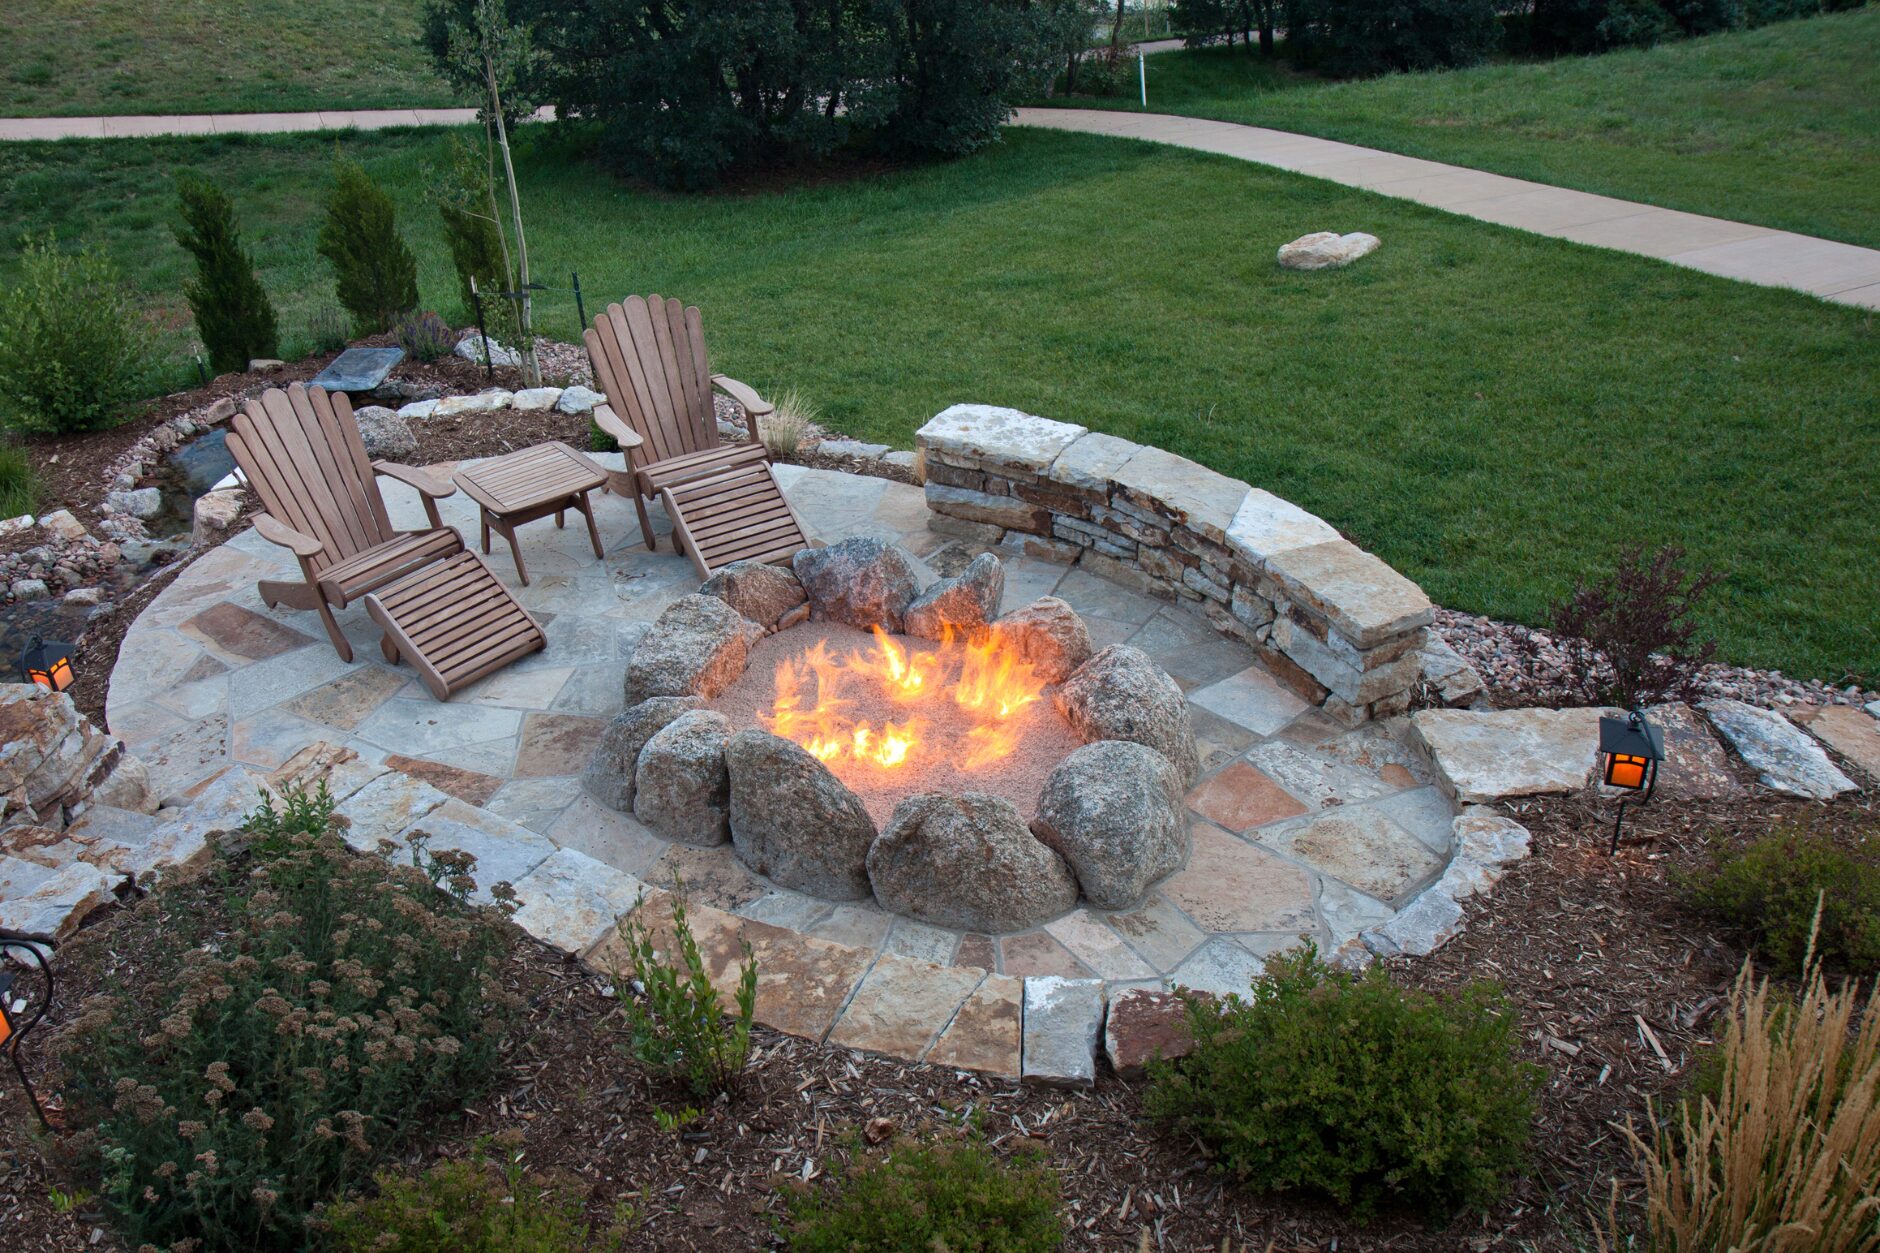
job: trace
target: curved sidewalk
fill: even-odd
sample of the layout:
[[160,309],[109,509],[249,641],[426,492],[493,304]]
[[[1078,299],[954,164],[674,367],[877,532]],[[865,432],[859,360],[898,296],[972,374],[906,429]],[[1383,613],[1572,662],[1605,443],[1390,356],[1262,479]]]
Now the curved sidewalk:
[[1832,302],[1880,310],[1880,250],[1606,197],[1299,134],[1234,123],[1169,115],[1077,109],[1024,108],[1017,111],[1018,125],[1126,137],[1235,157],[1415,202],[1508,227],[1650,257],[1740,281],[1799,290]]

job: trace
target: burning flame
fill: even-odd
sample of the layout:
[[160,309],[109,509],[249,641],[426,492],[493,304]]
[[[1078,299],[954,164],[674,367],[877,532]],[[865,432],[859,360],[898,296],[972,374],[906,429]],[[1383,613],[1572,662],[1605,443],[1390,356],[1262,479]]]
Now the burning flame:
[[983,629],[962,640],[948,634],[937,650],[913,652],[875,627],[873,650],[834,657],[822,641],[798,657],[778,663],[772,710],[759,718],[770,732],[793,741],[827,764],[853,762],[889,769],[909,762],[921,746],[926,722],[916,714],[877,726],[853,716],[854,692],[871,687],[917,709],[926,701],[949,700],[980,720],[968,734],[961,756],[964,767],[978,770],[1014,753],[1022,735],[1017,716],[1040,699],[1044,685],[1027,662],[1003,650],[993,634]]

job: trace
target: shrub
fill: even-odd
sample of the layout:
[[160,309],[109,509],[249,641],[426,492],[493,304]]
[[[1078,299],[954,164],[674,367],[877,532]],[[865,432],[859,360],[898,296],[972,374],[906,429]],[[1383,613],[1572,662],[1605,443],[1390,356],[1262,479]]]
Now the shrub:
[[1286,51],[1295,60],[1339,77],[1469,66],[1480,62],[1499,45],[1500,33],[1493,0],[1289,0]]
[[661,1077],[684,1082],[695,1096],[709,1097],[731,1088],[740,1078],[748,1056],[758,968],[749,943],[744,941],[739,984],[734,994],[735,1017],[723,1014],[719,994],[706,968],[688,922],[682,885],[676,882],[671,897],[671,943],[684,967],[683,974],[672,966],[657,946],[653,933],[641,923],[639,909],[617,924],[631,963],[631,994],[628,977],[618,970],[610,971],[629,1028],[628,1053]]
[[1236,36],[1250,49],[1257,33],[1260,50],[1272,53],[1276,28],[1283,23],[1283,0],[1173,0],[1170,15],[1174,28],[1182,33],[1189,46],[1199,46],[1219,40],[1232,44]]
[[267,802],[247,822],[251,851],[217,838],[209,871],[218,906],[215,917],[167,906],[168,884],[145,907],[166,913],[130,983],[119,983],[88,1002],[60,1044],[69,1097],[80,1121],[95,1128],[101,1198],[131,1247],[198,1239],[206,1249],[302,1249],[314,1208],[366,1179],[382,1156],[486,1087],[499,1070],[498,1044],[512,1004],[495,980],[510,939],[497,914],[470,905],[472,859],[461,853],[426,854],[422,835],[412,839],[410,865],[353,853],[330,822],[330,797],[289,792],[284,811]]
[[1704,597],[1723,577],[1716,571],[1686,572],[1682,548],[1666,544],[1647,557],[1638,545],[1623,550],[1611,574],[1599,582],[1577,581],[1571,596],[1551,607],[1550,624],[1566,653],[1565,699],[1587,704],[1613,704],[1628,708],[1695,695],[1699,671],[1715,653],[1715,640],[1698,641],[1694,613]]
[[1874,1198],[1880,1190],[1880,1119],[1872,1115],[1880,1094],[1880,997],[1870,996],[1861,1010],[1852,985],[1830,993],[1818,967],[1810,970],[1799,1006],[1789,1006],[1763,982],[1753,982],[1746,962],[1734,987],[1722,1042],[1716,1095],[1687,1098],[1670,1124],[1642,1137],[1628,1122],[1626,1134],[1646,1187],[1646,1226],[1650,1247],[1660,1253],[1707,1253],[1711,1250],[1769,1253],[1805,1248],[1814,1253],[1865,1253],[1875,1246]]
[[1826,832],[1796,825],[1780,828],[1746,846],[1717,851],[1711,866],[1693,878],[1687,888],[1691,903],[1751,937],[1758,950],[1784,970],[1801,974],[1812,942],[1816,957],[1827,966],[1864,975],[1880,971],[1880,856],[1871,845],[1849,850]]
[[479,1144],[473,1160],[440,1163],[417,1178],[385,1171],[376,1177],[377,1195],[369,1200],[335,1205],[326,1215],[335,1247],[348,1253],[585,1253],[626,1247],[620,1232],[594,1232],[584,1220],[582,1203],[572,1188],[585,1186],[573,1181],[531,1176],[523,1170],[521,1152],[508,1133],[500,1161],[491,1162],[486,1144]]
[[393,329],[395,341],[414,359],[421,362],[429,362],[450,354],[456,345],[458,335],[436,312],[428,312],[408,314],[401,318]]
[[182,223],[174,233],[179,244],[195,259],[197,277],[184,283],[184,293],[195,318],[198,332],[214,371],[222,373],[245,370],[250,359],[276,357],[279,351],[276,311],[256,275],[252,260],[241,245],[231,202],[223,189],[203,179],[179,179],[178,192]]
[[1821,12],[1823,8],[1821,0],[1748,0],[1744,7],[1744,25],[1751,27],[1758,27],[1776,22],[1812,16]]
[[327,302],[317,306],[308,317],[307,330],[311,352],[318,354],[338,351],[346,346],[350,337],[350,329],[346,313],[337,303]]
[[15,517],[36,511],[38,496],[38,481],[31,459],[24,450],[0,441],[0,519]]
[[1272,959],[1249,999],[1190,1000],[1187,1011],[1196,1049],[1184,1060],[1154,1064],[1147,1105],[1151,1113],[1174,1120],[1209,1145],[1221,1166],[1261,1190],[1321,1192],[1365,1218],[1382,1202],[1401,1202],[1443,1217],[1462,1207],[1484,1207],[1502,1193],[1505,1176],[1524,1160],[1540,1070],[1513,1057],[1516,1020],[1496,988],[1479,982],[1447,998],[1394,987],[1379,967],[1360,977],[1330,968],[1310,948]]
[[900,1253],[905,1250],[945,1250],[949,1253],[1042,1253],[1061,1248],[1065,1230],[1057,1212],[1059,1186],[1056,1174],[1041,1163],[1042,1149],[1022,1149],[1014,1165],[1005,1165],[983,1145],[971,1141],[932,1147],[911,1143],[895,1147],[880,1158],[853,1168],[832,1193],[801,1186],[785,1195],[790,1218],[786,1233],[792,1253]]
[[316,251],[334,267],[338,301],[350,315],[355,336],[382,333],[418,304],[415,259],[397,231],[395,208],[390,197],[357,162],[338,157],[334,169],[334,183],[326,204],[326,215],[317,236]]
[[73,254],[61,252],[50,235],[23,240],[18,280],[0,296],[0,423],[17,431],[59,433],[97,430],[116,424],[122,406],[137,396],[146,380],[153,339],[148,324],[137,312],[112,263],[103,254],[88,250]]

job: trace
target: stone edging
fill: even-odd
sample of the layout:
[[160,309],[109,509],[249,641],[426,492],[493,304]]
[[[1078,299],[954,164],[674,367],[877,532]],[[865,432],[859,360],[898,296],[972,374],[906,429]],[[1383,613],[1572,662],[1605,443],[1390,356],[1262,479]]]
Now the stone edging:
[[1334,716],[1349,725],[1406,712],[1420,678],[1435,610],[1423,590],[1379,559],[1341,537],[1331,525],[1279,497],[1160,449],[1014,410],[983,405],[954,405],[933,418],[917,434],[918,472],[940,529],[986,544],[1014,543],[1037,556],[1083,562],[1099,575],[1168,599],[1196,603],[1217,629],[1258,649],[1266,661]]

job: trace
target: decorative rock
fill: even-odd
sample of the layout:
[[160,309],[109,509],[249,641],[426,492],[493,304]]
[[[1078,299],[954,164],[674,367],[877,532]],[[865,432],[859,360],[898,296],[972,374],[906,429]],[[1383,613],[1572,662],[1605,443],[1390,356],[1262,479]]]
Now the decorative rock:
[[805,604],[807,598],[801,583],[791,569],[754,560],[741,560],[730,564],[717,571],[700,586],[698,594],[716,597],[724,601],[745,618],[772,632],[781,629],[779,623],[791,610]]
[[309,382],[311,386],[319,386],[330,392],[358,393],[374,391],[384,383],[392,370],[406,356],[403,347],[351,347],[344,350]]
[[1880,723],[1854,707],[1842,705],[1804,706],[1792,711],[1789,716],[1829,747],[1857,766],[1873,779],[1880,779]]
[[438,399],[426,399],[410,402],[400,407],[396,412],[398,417],[407,421],[428,419],[433,416],[440,402]]
[[35,524],[36,519],[30,512],[14,517],[0,520],[0,536],[15,534],[30,528]]
[[879,458],[890,450],[891,446],[848,439],[823,439],[815,445],[817,451],[827,455],[848,457],[866,460],[874,460]]
[[1707,723],[1688,705],[1681,702],[1670,702],[1647,709],[1646,715],[1663,735],[1666,759],[1660,766],[1656,786],[1659,795],[1673,798],[1711,800],[1740,798],[1745,792],[1734,773],[1726,753]]
[[101,604],[104,598],[103,589],[98,587],[86,587],[69,589],[61,599],[62,603],[70,606],[90,608]]
[[400,461],[415,454],[418,446],[415,436],[406,422],[397,412],[382,406],[372,405],[356,410],[354,416],[367,454],[370,458]]
[[36,578],[21,578],[13,581],[10,587],[11,594],[15,600],[23,602],[37,601],[47,599],[50,594],[48,585],[44,579]]
[[242,506],[242,494],[238,491],[213,491],[198,497],[194,503],[191,542],[195,545],[210,545],[216,543],[222,535],[226,534],[239,518]]
[[1857,786],[1833,765],[1820,745],[1779,713],[1729,699],[1712,699],[1700,703],[1699,708],[1728,742],[1759,775],[1760,782],[1781,794],[1817,800],[1828,800],[1843,793],[1857,790]]
[[1129,741],[1109,740],[1084,745],[1067,756],[1048,777],[1040,795],[1032,829],[1040,840],[1066,858],[1090,904],[1106,909],[1127,909],[1139,904],[1151,883],[1180,868],[1188,850],[1182,798],[1185,788],[1173,765],[1157,751]]
[[520,390],[514,393],[512,400],[512,407],[520,411],[535,411],[546,410],[556,405],[562,395],[562,389],[554,387],[537,387]]
[[513,397],[511,392],[499,389],[468,395],[450,396],[438,400],[430,415],[434,418],[442,418],[474,413],[486,412],[508,407]]
[[601,803],[619,812],[627,813],[633,810],[635,776],[640,753],[651,737],[682,714],[702,707],[704,701],[694,696],[679,697],[656,697],[631,705],[613,718],[603,732],[599,743],[582,776],[582,787]]
[[86,538],[88,531],[67,509],[60,509],[39,518],[39,526],[51,535],[55,542],[70,543]]
[[572,415],[589,413],[596,406],[606,401],[605,395],[584,386],[577,385],[564,389],[554,405],[557,412]]
[[1199,775],[1199,756],[1181,688],[1142,651],[1128,645],[1112,645],[1088,660],[1057,689],[1053,699],[1058,710],[1087,743],[1100,740],[1128,740],[1156,750],[1175,767],[1184,791]]
[[249,359],[247,367],[247,372],[254,373],[271,371],[283,367],[285,363],[282,359],[262,358]]
[[[456,356],[480,365],[486,362],[485,344],[486,337],[474,329],[465,333],[454,349]],[[487,357],[497,367],[515,367],[521,364],[520,354],[506,347],[493,337],[487,337],[488,350]]]
[[1429,641],[1419,652],[1419,665],[1422,682],[1439,696],[1445,706],[1453,707],[1467,704],[1484,691],[1485,686],[1478,672],[1445,641],[1433,634]]
[[1057,597],[1047,596],[997,619],[992,626],[1002,647],[1012,651],[1030,666],[1044,683],[1060,683],[1092,657],[1093,647],[1087,626],[1069,604]]
[[729,840],[729,785],[724,751],[731,727],[725,716],[709,710],[693,710],[681,714],[647,741],[639,756],[635,777],[634,815],[643,825],[673,841],[700,846],[715,846]]
[[1619,716],[1620,710],[1593,708],[1560,710],[1528,708],[1502,711],[1424,710],[1411,716],[1410,741],[1430,759],[1439,786],[1455,800],[1465,804],[1492,802],[1511,797],[1574,792],[1585,785],[1597,759],[1597,726],[1600,716]]
[[1362,940],[1371,951],[1381,956],[1402,955],[1424,956],[1441,946],[1461,930],[1461,909],[1454,899],[1442,890],[1441,884],[1421,894],[1406,908],[1381,926],[1363,934]]
[[1087,433],[1087,428],[1034,416],[1018,410],[978,404],[957,404],[939,413],[917,432],[917,446],[969,463],[1039,473],[1049,466],[1071,443]]
[[916,454],[909,450],[892,450],[882,454],[880,460],[883,464],[911,471],[916,467]]
[[30,934],[48,934],[61,941],[68,937],[90,912],[115,901],[115,886],[124,881],[125,875],[106,871],[85,861],[73,861],[23,894],[13,895],[0,901],[0,928]]
[[729,775],[729,825],[737,858],[748,867],[779,885],[826,899],[850,900],[868,897],[871,889],[866,862],[877,831],[859,799],[820,761],[791,741],[759,730],[746,730],[732,736],[724,749]]
[[902,800],[867,854],[866,867],[875,896],[885,909],[934,924],[969,931],[1000,933],[1033,927],[1074,907],[1078,888],[1069,864],[1033,836],[1015,806],[1004,798],[970,791],[954,798],[937,793],[919,793]]
[[153,486],[129,491],[111,491],[106,494],[105,503],[108,508],[142,519],[149,519],[161,513],[163,509],[161,491]]
[[996,613],[1004,593],[1005,571],[998,557],[991,553],[981,553],[957,577],[940,580],[915,599],[905,612],[905,634],[938,641],[951,633],[965,633],[984,627]]
[[1452,838],[1455,855],[1436,888],[1457,899],[1484,893],[1503,877],[1507,866],[1528,856],[1531,848],[1530,834],[1525,827],[1485,806],[1470,806],[1454,820]]
[[1102,980],[1036,976],[1025,979],[1022,1072],[1024,1080],[1056,1087],[1090,1087],[1095,1085],[1097,1044],[1104,1016],[1104,992]]
[[759,629],[720,598],[695,594],[680,598],[665,609],[633,653],[626,670],[625,703],[630,706],[655,696],[697,696],[713,699],[744,673],[750,640]]
[[902,634],[905,612],[919,593],[918,579],[911,558],[901,547],[866,537],[854,537],[823,549],[805,549],[795,554],[791,562],[816,617],[837,621],[864,630],[877,626],[892,634]]
[[1122,1079],[1141,1078],[1152,1060],[1171,1060],[1191,1053],[1194,1042],[1189,1026],[1186,1000],[1180,994],[1133,987],[1120,993],[1110,1001],[1104,1029],[1105,1052],[1115,1073]]
[[1335,232],[1313,232],[1280,247],[1277,252],[1277,260],[1283,268],[1306,271],[1344,266],[1374,251],[1381,244],[1376,236],[1359,232],[1341,235]]

